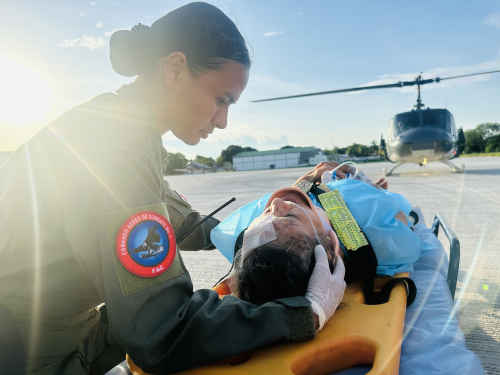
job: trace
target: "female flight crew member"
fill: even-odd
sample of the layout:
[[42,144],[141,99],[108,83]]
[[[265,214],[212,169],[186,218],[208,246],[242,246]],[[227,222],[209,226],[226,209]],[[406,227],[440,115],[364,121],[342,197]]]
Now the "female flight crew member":
[[[0,347],[0,372],[46,374],[70,374],[103,373],[124,359],[126,351],[136,364],[149,373],[174,373],[240,353],[276,340],[307,340],[314,336],[318,323],[318,308],[329,318],[343,296],[326,294],[333,282],[344,276],[328,272],[326,252],[319,253],[315,272],[311,278],[308,297],[294,297],[256,306],[232,297],[220,301],[215,291],[201,290],[194,293],[192,284],[174,239],[200,218],[170,188],[162,176],[168,154],[162,146],[161,135],[169,131],[189,145],[195,145],[217,128],[226,128],[228,106],[236,101],[247,84],[250,62],[245,42],[233,22],[216,7],[203,3],[191,3],[169,13],[149,27],[138,25],[130,31],[117,31],[110,40],[110,56],[114,71],[127,76],[139,75],[134,83],[122,87],[115,93],[103,94],[65,113],[18,150],[0,170]],[[211,244],[206,238],[217,222],[213,221],[192,235],[188,249],[208,248]],[[101,315],[96,307],[104,302],[108,312]]]

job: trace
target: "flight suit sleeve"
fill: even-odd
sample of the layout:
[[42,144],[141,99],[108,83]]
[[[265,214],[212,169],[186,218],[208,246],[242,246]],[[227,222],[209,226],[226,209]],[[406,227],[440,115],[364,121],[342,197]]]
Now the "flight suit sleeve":
[[278,340],[289,340],[300,341],[310,339],[315,335],[314,316],[308,300],[303,297],[288,298],[257,306],[230,296],[220,300],[216,292],[209,290],[193,291],[192,281],[175,246],[167,250],[176,252],[173,261],[162,273],[152,277],[141,276],[127,269],[118,257],[117,242],[121,243],[117,233],[123,233],[131,217],[145,212],[168,219],[169,214],[162,198],[162,176],[160,168],[149,158],[138,154],[111,151],[98,158],[75,167],[71,176],[66,179],[64,193],[65,211],[64,226],[72,252],[83,271],[87,274],[101,294],[107,307],[110,327],[117,340],[138,366],[145,372],[159,374],[175,373],[232,356]]
[[[191,207],[191,204],[177,191],[171,188],[167,180],[165,183],[165,199],[171,223],[174,229],[176,238],[180,238],[193,226],[205,217]],[[179,246],[180,250],[211,250],[215,248],[210,238],[210,231],[214,228],[221,222],[213,217],[207,220],[183,241]]]

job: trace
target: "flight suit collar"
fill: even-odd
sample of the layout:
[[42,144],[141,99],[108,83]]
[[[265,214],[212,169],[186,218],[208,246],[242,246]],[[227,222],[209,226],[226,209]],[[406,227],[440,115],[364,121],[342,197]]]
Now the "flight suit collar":
[[152,132],[158,139],[161,145],[162,161],[166,162],[168,156],[168,152],[163,146],[161,135],[159,131],[159,125],[149,105],[144,98],[136,83],[123,84],[116,92],[120,97],[124,98],[126,102],[126,109],[139,126]]
[[115,92],[126,101],[127,111],[140,126],[150,131],[161,140],[161,135],[158,129],[159,125],[149,105],[144,98],[136,83],[130,83],[122,86]]

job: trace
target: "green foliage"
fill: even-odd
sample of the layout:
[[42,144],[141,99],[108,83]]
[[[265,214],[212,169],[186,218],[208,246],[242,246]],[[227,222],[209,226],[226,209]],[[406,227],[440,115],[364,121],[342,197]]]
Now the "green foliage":
[[347,154],[350,156],[368,156],[376,154],[378,155],[379,151],[379,147],[376,141],[372,141],[369,145],[365,145],[354,143],[347,147],[335,147],[331,150],[326,149],[322,151],[327,155]]
[[281,149],[295,148],[295,146],[294,146],[287,145],[282,147],[279,149]]
[[257,150],[251,147],[243,147],[236,145],[231,145],[226,148],[226,149],[222,151],[220,157],[217,158],[217,163],[218,165],[222,165],[226,162],[232,163],[232,160],[233,156],[241,152],[253,151],[257,151]]
[[353,156],[368,156],[369,154],[369,150],[367,146],[360,144],[354,143],[347,147],[347,154],[352,157]]
[[500,152],[500,133],[499,135],[495,135],[488,138],[487,138],[485,150],[486,153],[493,152]]
[[215,161],[213,158],[209,157],[208,158],[200,155],[197,155],[194,160],[194,162],[202,164],[208,166],[212,167],[215,162]]
[[466,140],[465,145],[465,153],[471,153],[484,152],[485,150],[486,142],[483,138],[482,133],[476,129],[469,129],[464,132]]
[[188,161],[185,156],[181,153],[170,153],[168,156],[168,163],[166,167],[165,174],[168,175],[179,174],[179,172],[175,172],[175,169],[181,169],[185,168],[188,162]]
[[335,151],[334,153],[335,149],[331,150],[327,149],[323,149],[325,150],[322,150],[325,155],[334,155],[335,153]]
[[222,156],[218,156],[220,157],[217,157],[216,162],[218,166],[221,166],[225,164],[223,163],[227,163],[223,157]]
[[483,138],[487,139],[500,134],[500,123],[484,123],[477,125],[476,129],[481,133]]
[[465,153],[492,152],[496,152],[500,144],[500,123],[483,123],[478,125],[477,125],[475,129],[470,129],[465,131],[465,136],[466,140],[465,145]]
[[354,143],[347,147],[346,152],[349,156],[369,156],[374,154],[378,154],[379,151],[379,147],[375,141],[372,141],[372,143],[368,145],[365,145]]

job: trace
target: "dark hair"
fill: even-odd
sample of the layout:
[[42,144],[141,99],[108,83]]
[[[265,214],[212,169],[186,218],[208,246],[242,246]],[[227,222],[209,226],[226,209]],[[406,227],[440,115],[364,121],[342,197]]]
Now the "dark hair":
[[151,72],[159,59],[174,52],[181,52],[186,55],[188,65],[192,73],[196,73],[206,70],[220,70],[224,64],[231,61],[240,63],[249,68],[251,64],[249,53],[243,37],[231,19],[215,6],[201,2],[193,2],[176,9],[154,22],[151,27],[139,24],[135,26],[130,30],[119,30],[112,34],[110,41],[110,59],[114,71],[125,76],[146,75]]
[[[310,277],[315,265],[314,249],[317,244],[316,238],[310,238],[303,234],[299,234],[280,244],[274,241],[254,249],[241,264],[240,251],[234,258],[234,276],[231,282],[231,289],[234,295],[245,301],[257,304],[263,304],[277,299],[296,296],[305,296]],[[326,250],[334,251],[326,236],[320,236],[320,241]],[[333,273],[333,261],[329,265]]]

